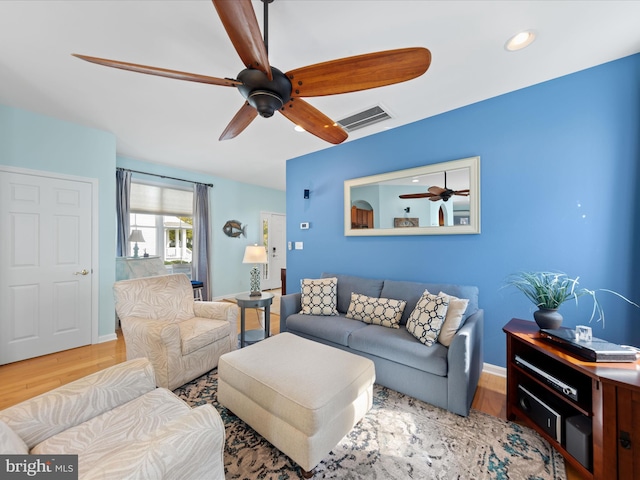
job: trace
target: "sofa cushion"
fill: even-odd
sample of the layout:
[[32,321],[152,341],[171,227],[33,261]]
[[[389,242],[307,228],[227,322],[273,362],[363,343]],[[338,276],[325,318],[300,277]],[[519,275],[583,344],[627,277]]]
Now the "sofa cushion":
[[229,322],[225,321],[199,317],[195,317],[178,323],[180,335],[182,355],[188,355],[203,347],[216,342],[221,339],[226,338],[229,334]]
[[51,437],[32,448],[31,454],[79,454],[83,460],[79,464],[79,475],[81,479],[83,472],[116,455],[118,451],[126,450],[128,444],[150,438],[158,428],[172,420],[191,411],[190,407],[170,391],[158,388],[131,401]]
[[423,344],[430,347],[436,341],[445,318],[449,303],[448,298],[431,294],[426,289],[423,295],[418,302],[414,310],[409,317],[406,325],[406,329]]
[[29,449],[24,441],[4,422],[0,420],[0,452],[3,454],[22,454],[24,455],[29,454]]
[[463,315],[467,307],[469,300],[467,299],[460,299],[452,295],[448,295],[442,291],[438,295],[449,299],[449,305],[447,309],[446,317],[444,321],[438,336],[438,342],[448,347],[459,328],[462,321]]
[[384,326],[390,328],[399,328],[399,322],[406,304],[405,300],[399,300],[383,298],[376,298],[352,292],[351,301],[346,314],[346,318],[350,318],[372,324]]
[[444,377],[448,375],[447,348],[438,343],[428,348],[418,341],[404,328],[396,329],[391,329],[375,325],[370,325],[353,332],[349,338],[349,346],[354,352],[358,351],[395,362],[402,365],[406,365],[421,371]]
[[407,320],[425,289],[431,292],[441,292],[461,298],[470,299],[461,321],[462,326],[465,320],[478,309],[478,288],[474,286],[467,286],[447,284],[431,283],[422,283],[405,281],[385,280],[380,296],[386,298],[403,299],[408,301],[400,323],[402,325],[406,324]]
[[339,345],[348,346],[348,339],[352,332],[367,327],[367,324],[353,319],[348,319],[341,315],[329,317],[330,316],[319,316],[296,314],[292,314],[287,319],[287,331],[294,333],[298,333],[306,337],[316,337]]
[[337,315],[337,280],[334,276],[333,278],[311,279],[303,279],[301,282],[301,309],[300,314],[311,315]]
[[[334,277],[338,279],[337,292],[337,309],[339,313],[347,313],[351,300],[351,294],[354,293],[364,294],[370,297],[382,297],[381,293],[384,281],[377,279],[371,279],[355,276],[338,274],[322,273],[321,278]],[[383,295],[387,298],[404,298],[398,297]]]

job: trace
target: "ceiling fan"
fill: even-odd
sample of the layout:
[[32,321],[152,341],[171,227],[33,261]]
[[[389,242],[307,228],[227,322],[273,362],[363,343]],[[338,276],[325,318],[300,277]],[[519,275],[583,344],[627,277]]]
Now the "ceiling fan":
[[457,190],[447,189],[447,174],[444,170],[444,188],[437,186],[430,186],[427,193],[405,194],[399,195],[399,198],[405,199],[426,198],[434,202],[440,200],[447,202],[453,195],[464,196],[469,196],[470,189]]
[[276,110],[294,123],[327,142],[339,144],[349,136],[340,126],[301,97],[324,96],[359,91],[403,82],[421,76],[430,67],[431,55],[428,49],[420,47],[391,50],[338,59],[283,72],[269,64],[268,53],[268,4],[274,0],[262,0],[264,4],[264,40],[261,36],[257,19],[250,0],[212,0],[224,27],[232,43],[246,68],[239,73],[236,79],[214,77],[76,54],[72,55],[86,61],[106,66],[142,73],[189,81],[237,88],[246,100],[221,135],[219,140],[231,139],[240,134],[257,116],[271,117]]

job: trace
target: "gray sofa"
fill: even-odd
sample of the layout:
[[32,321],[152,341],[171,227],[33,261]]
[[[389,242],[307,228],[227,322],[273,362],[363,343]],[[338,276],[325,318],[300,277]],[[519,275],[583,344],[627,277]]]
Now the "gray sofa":
[[[318,316],[301,314],[301,293],[284,295],[281,300],[281,330],[369,358],[375,363],[376,383],[464,416],[468,415],[483,365],[483,310],[478,308],[478,287],[468,286],[371,279],[347,275],[322,273],[322,277],[337,277],[337,304],[338,316]],[[448,348],[437,342],[430,347],[423,345],[407,331],[404,325],[425,289],[435,294],[441,291],[450,295],[470,300],[460,327]],[[373,297],[407,300],[399,329],[369,324],[345,317],[353,292]]]

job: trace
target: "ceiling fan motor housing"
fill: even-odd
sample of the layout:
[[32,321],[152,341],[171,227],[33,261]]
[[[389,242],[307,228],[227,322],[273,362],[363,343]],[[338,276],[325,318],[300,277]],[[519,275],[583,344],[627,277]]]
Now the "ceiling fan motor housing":
[[289,101],[291,96],[292,86],[290,81],[278,68],[271,67],[273,80],[269,80],[267,76],[262,71],[254,69],[246,69],[238,74],[238,79],[243,84],[237,87],[249,104],[255,108],[261,116],[267,118],[272,116],[274,112],[282,107],[284,103]]

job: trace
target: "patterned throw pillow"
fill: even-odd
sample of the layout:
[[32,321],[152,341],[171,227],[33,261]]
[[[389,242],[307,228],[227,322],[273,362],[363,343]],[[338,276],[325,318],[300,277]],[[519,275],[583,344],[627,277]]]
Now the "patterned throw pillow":
[[446,317],[441,328],[438,338],[438,342],[445,346],[449,347],[454,337],[460,326],[464,312],[465,312],[469,301],[468,299],[462,299],[440,292],[439,295],[449,300],[449,305],[447,310]]
[[302,307],[301,314],[330,316],[331,315],[338,315],[337,308],[337,278],[334,277],[319,279],[303,279],[301,282],[301,303]]
[[353,319],[362,321],[369,324],[379,325],[391,328],[399,328],[399,323],[407,301],[391,299],[370,297],[363,294],[351,293],[351,301],[345,316]]
[[426,290],[417,303],[415,308],[407,320],[406,328],[414,337],[427,346],[433,345],[438,337],[440,330],[445,319],[449,303],[448,299],[441,296],[433,295]]

